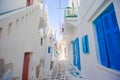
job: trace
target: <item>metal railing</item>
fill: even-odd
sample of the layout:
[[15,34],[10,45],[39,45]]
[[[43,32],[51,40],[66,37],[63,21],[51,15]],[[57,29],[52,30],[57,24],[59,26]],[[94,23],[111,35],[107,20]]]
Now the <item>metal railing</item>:
[[78,16],[77,13],[78,15],[78,11],[77,10],[79,9],[71,7],[66,7],[65,12],[65,18],[74,18]]

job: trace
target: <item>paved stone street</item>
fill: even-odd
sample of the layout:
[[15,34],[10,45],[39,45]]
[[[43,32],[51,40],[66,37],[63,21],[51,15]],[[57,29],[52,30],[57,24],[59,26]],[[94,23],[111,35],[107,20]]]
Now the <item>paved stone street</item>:
[[70,75],[67,74],[65,68],[64,64],[61,62],[56,62],[54,66],[49,75],[43,76],[45,77],[40,80],[71,80]]
[[84,78],[82,74],[79,78],[78,78],[73,75],[71,75],[69,69],[67,68],[69,68],[67,64],[65,64],[65,61],[56,61],[54,65],[54,66],[49,74],[41,78],[40,80],[88,80]]

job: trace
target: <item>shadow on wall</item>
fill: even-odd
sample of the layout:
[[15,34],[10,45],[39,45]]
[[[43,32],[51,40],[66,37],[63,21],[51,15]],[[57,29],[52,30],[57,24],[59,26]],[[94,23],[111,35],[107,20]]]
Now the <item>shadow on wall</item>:
[[39,61],[39,65],[37,66],[36,67],[36,77],[37,79],[41,77],[42,76],[41,73],[43,69],[44,71],[44,59],[43,58]]
[[0,59],[0,80],[20,80],[20,78],[18,77],[14,77],[14,73],[13,72],[14,68],[13,63],[11,63],[5,64],[5,63],[4,59]]

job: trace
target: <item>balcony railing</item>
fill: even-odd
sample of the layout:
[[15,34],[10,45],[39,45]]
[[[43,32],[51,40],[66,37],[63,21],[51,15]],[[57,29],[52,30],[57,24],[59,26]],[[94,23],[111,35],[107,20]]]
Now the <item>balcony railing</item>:
[[77,8],[70,7],[66,7],[65,12],[65,18],[76,18],[78,16],[77,13]]

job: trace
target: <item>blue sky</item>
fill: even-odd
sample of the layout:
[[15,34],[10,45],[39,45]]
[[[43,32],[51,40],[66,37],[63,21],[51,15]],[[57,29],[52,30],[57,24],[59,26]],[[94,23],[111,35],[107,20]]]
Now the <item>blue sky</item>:
[[[59,8],[58,10],[59,6],[59,0],[45,0],[45,3],[47,3],[48,9],[48,18],[53,28],[54,27],[58,32],[58,34],[60,30],[59,23],[60,25],[59,20]],[[61,22],[64,23],[64,14],[65,6],[66,8],[68,4],[68,0],[61,0],[61,8],[64,8],[62,9],[61,10]]]

